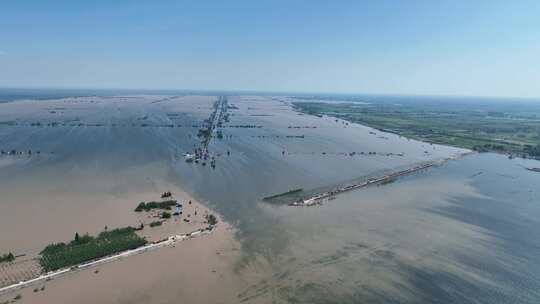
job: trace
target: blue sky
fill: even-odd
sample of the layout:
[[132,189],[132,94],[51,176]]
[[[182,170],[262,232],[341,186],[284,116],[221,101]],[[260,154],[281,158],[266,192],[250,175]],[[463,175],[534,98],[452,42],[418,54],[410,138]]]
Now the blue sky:
[[286,91],[400,94],[540,97],[540,1],[481,1],[392,1],[265,1],[261,0],[227,1],[6,1],[0,5],[0,87],[26,87],[192,89]]

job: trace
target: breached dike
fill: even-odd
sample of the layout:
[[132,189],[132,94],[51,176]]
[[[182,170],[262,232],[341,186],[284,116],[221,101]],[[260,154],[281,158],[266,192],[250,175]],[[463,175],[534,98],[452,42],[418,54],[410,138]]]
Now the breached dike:
[[414,166],[414,167],[392,173],[376,178],[370,178],[366,181],[358,183],[352,184],[329,191],[317,194],[307,198],[295,201],[287,205],[297,207],[321,205],[324,198],[332,199],[337,195],[341,193],[358,189],[373,185],[380,185],[392,182],[398,177],[414,173],[426,169],[443,164],[449,161],[458,159],[474,153],[473,151],[459,154],[459,155],[446,158]]
[[48,272],[37,277],[0,288],[0,295],[15,291],[16,290],[28,287],[41,282],[51,280],[72,272],[89,268],[115,261],[127,257],[146,252],[167,246],[173,246],[175,243],[211,233],[216,229],[217,225],[211,225],[207,227],[198,229],[186,234],[168,236],[168,238],[145,245],[134,249],[128,250],[112,255],[91,261],[89,261],[76,265],[54,271]]
[[285,196],[302,192],[304,190],[301,188],[297,188],[299,189],[294,189],[286,192],[273,195],[269,196],[263,198],[263,200],[270,200]]

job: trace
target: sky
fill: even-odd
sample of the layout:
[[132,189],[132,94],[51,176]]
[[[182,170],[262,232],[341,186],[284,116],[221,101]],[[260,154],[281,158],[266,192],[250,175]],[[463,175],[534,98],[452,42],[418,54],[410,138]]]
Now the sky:
[[540,97],[540,0],[513,1],[483,0],[397,1],[391,0],[357,1],[268,1],[264,0],[220,1],[121,1],[56,1],[0,0],[0,87],[15,88],[110,88],[155,89],[234,90],[389,94]]

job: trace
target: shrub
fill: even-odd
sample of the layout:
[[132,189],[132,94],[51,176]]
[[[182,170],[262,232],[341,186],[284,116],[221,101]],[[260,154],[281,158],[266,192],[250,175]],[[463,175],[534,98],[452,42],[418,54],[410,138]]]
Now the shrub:
[[165,200],[167,201],[157,202],[153,201],[149,202],[142,202],[137,206],[135,210],[136,212],[147,211],[154,209],[171,210],[173,206],[175,206],[177,202],[176,200]]
[[0,256],[0,263],[3,262],[13,262],[11,261],[15,260],[15,256],[10,252],[9,253],[1,255]]
[[208,224],[212,226],[217,224],[217,219],[213,214],[209,214],[207,217]]
[[162,221],[154,221],[150,223],[149,226],[152,227],[160,226],[162,225]]
[[138,206],[137,206],[135,210],[136,212],[140,212],[144,210],[146,210],[146,206],[145,202],[140,202]]

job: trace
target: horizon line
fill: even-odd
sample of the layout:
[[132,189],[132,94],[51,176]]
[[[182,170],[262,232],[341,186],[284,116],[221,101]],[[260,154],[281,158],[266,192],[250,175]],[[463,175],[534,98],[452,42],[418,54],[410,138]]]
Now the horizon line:
[[274,94],[279,95],[331,95],[354,96],[382,96],[405,97],[427,97],[450,98],[468,98],[491,99],[520,99],[540,101],[540,96],[521,96],[501,95],[497,96],[493,95],[472,95],[436,94],[406,93],[387,93],[373,92],[369,93],[355,92],[312,91],[295,90],[291,91],[285,90],[267,90],[245,89],[208,89],[152,88],[135,88],[91,87],[57,87],[53,86],[39,87],[8,87],[0,86],[0,90],[75,90],[73,91],[83,90],[108,91],[106,90],[117,91],[165,91],[211,93],[233,93],[242,95],[237,93],[254,93],[268,95]]

